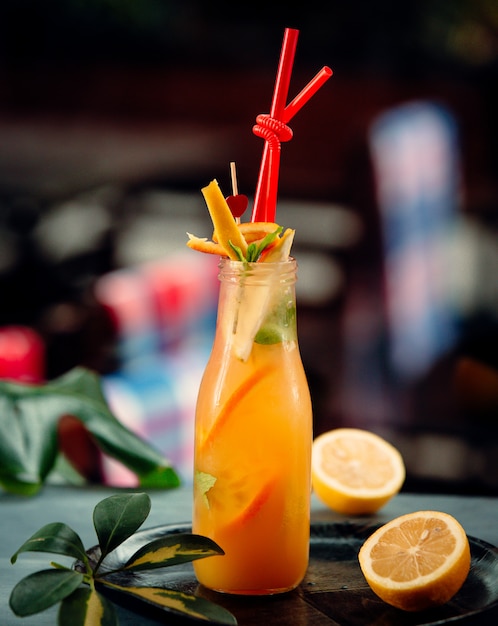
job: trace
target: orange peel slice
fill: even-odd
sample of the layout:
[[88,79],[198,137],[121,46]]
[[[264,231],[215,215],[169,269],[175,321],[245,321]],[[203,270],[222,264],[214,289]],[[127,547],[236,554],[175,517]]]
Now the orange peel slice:
[[269,234],[274,232],[280,227],[277,223],[271,222],[245,222],[239,224],[238,228],[248,244],[259,241]]
[[213,444],[219,435],[220,431],[229,420],[234,410],[240,402],[244,400],[249,393],[253,392],[257,385],[268,376],[272,374],[274,367],[268,366],[254,371],[248,378],[239,385],[225,402],[211,427],[204,437],[199,443],[199,447],[202,455],[206,448]]
[[188,239],[187,243],[187,247],[200,252],[222,256],[226,255],[225,249],[219,243],[212,241],[207,240],[207,238],[200,238],[187,232]]
[[[244,238],[247,244],[255,242],[256,243],[262,240],[267,235],[274,232],[281,227],[277,224],[272,222],[246,222],[237,224],[238,229]],[[212,237],[213,242],[219,242],[216,231],[214,231]]]

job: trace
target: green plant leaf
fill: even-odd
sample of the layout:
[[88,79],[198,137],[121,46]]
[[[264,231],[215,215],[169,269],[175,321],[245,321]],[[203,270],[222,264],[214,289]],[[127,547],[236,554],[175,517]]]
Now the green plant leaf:
[[200,619],[204,619],[226,625],[236,625],[238,620],[228,611],[222,607],[203,598],[194,595],[168,589],[163,589],[155,587],[127,587],[118,585],[102,580],[101,582],[113,590],[131,595],[149,604],[181,614]]
[[59,453],[58,442],[58,422],[63,415],[71,415],[82,422],[102,452],[118,460],[135,473],[142,487],[174,488],[180,484],[179,477],[167,459],[150,445],[124,426],[111,412],[105,400],[98,375],[84,368],[79,367],[44,385],[29,385],[0,380],[0,484],[5,490],[25,495],[31,495],[37,492],[54,466]]
[[11,564],[15,563],[19,554],[25,552],[46,552],[60,554],[76,558],[87,563],[87,557],[84,546],[78,534],[73,531],[70,527],[62,523],[50,523],[41,528],[22,545],[11,558]]
[[140,548],[124,565],[123,569],[129,571],[135,571],[165,567],[195,560],[211,556],[223,555],[224,551],[213,541],[206,537],[194,534],[184,533],[179,533],[162,537]]
[[22,579],[13,589],[10,596],[9,603],[12,610],[17,616],[22,617],[38,613],[52,606],[74,592],[83,581],[83,574],[69,570],[49,569],[34,573]]
[[102,555],[100,560],[131,536],[143,523],[150,513],[151,505],[150,497],[145,493],[116,494],[103,500],[96,505],[93,515],[94,526],[97,534]]
[[62,601],[59,611],[58,618],[58,622],[59,626],[66,626],[70,624],[72,626],[117,626],[118,622],[117,615],[113,604],[95,590],[88,587],[80,587]]

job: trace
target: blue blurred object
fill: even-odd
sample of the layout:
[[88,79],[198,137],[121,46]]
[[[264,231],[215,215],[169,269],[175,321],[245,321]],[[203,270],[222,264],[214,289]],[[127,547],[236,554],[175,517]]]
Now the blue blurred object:
[[370,144],[376,183],[385,255],[385,281],[391,366],[400,378],[409,381],[423,375],[439,357],[454,346],[458,332],[458,312],[453,301],[449,277],[452,269],[449,265],[448,244],[456,224],[460,191],[460,169],[457,131],[452,115],[444,107],[428,102],[412,102],[390,110],[376,120],[371,129]]

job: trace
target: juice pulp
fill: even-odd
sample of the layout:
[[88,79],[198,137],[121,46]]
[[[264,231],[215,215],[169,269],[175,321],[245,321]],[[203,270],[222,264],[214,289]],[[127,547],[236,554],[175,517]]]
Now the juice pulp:
[[219,328],[199,392],[196,415],[193,532],[210,537],[224,550],[225,555],[206,558],[194,562],[196,576],[203,585],[215,590],[240,594],[265,594],[282,592],[296,587],[304,577],[308,565],[310,510],[310,470],[312,415],[310,395],[295,336],[275,342],[253,343],[248,360],[240,361],[224,333]]

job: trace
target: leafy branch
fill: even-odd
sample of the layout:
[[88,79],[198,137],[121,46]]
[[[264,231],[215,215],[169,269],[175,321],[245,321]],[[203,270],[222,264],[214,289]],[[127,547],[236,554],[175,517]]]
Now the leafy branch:
[[112,569],[105,568],[105,560],[108,555],[136,532],[148,516],[151,506],[150,497],[144,493],[112,495],[97,504],[93,514],[93,521],[98,540],[100,555],[95,562],[89,557],[78,534],[64,523],[52,523],[44,526],[22,545],[11,558],[11,564],[15,563],[20,554],[26,552],[39,552],[52,553],[71,557],[77,560],[72,568],[53,562],[52,568],[39,571],[27,576],[17,583],[11,593],[9,602],[12,611],[20,617],[36,614],[60,602],[58,617],[58,626],[92,624],[92,626],[117,626],[118,620],[114,605],[101,591],[105,590],[134,597],[161,610],[227,625],[237,625],[235,617],[225,609],[203,598],[183,592],[159,587],[122,584],[113,575],[120,573],[127,574],[176,565],[207,557],[225,554],[214,541],[200,535],[185,533],[165,535],[141,547],[124,563]]
[[105,399],[98,375],[84,368],[77,367],[60,377],[41,385],[30,385],[4,381],[0,381],[0,486],[11,492],[26,495],[36,494],[55,465],[59,454],[58,437],[58,423],[63,416],[71,415],[81,422],[102,452],[120,461],[137,475],[142,488],[162,487],[170,488],[179,486],[179,478],[167,459],[147,443],[124,426],[112,413]]

